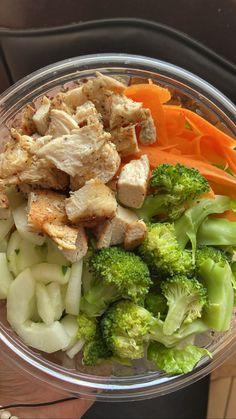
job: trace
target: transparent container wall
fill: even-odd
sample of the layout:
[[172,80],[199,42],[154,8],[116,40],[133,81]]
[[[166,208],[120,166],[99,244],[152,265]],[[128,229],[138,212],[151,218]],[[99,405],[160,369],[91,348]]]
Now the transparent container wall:
[[[197,77],[172,65],[148,58],[123,55],[104,55],[97,56],[87,56],[61,62],[37,72],[19,82],[0,97],[0,131],[2,144],[6,141],[11,127],[17,127],[22,109],[29,103],[38,104],[42,95],[46,94],[52,98],[59,89],[72,87],[94,75],[97,70],[119,78],[127,84],[140,83],[148,83],[148,79],[170,90],[172,98],[169,104],[181,105],[197,113],[219,128],[232,136],[236,133],[235,129],[236,111],[234,105],[218,91],[208,84]],[[205,347],[212,352],[214,358],[210,361],[206,356],[192,372],[186,375],[174,376],[168,376],[162,372],[154,371],[153,366],[146,360],[133,361],[129,366],[109,363],[89,368],[82,365],[80,355],[71,361],[62,351],[48,356],[26,347],[11,329],[6,320],[6,313],[5,302],[0,302],[0,324],[1,346],[9,359],[14,362],[27,373],[37,378],[69,392],[86,397],[92,397],[96,394],[97,399],[112,401],[119,400],[135,400],[164,394],[178,389],[202,377],[225,360],[236,348],[236,327],[235,318],[233,314],[231,330],[223,334],[208,332],[197,337],[197,344]]]

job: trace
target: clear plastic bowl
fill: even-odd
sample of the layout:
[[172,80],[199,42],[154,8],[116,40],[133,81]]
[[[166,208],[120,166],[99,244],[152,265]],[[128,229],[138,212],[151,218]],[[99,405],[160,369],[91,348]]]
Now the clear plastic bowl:
[[[213,354],[212,361],[205,357],[191,373],[175,376],[169,376],[161,372],[153,370],[147,361],[136,361],[131,366],[106,364],[95,368],[86,368],[81,366],[79,359],[75,362],[70,360],[63,354],[59,353],[48,356],[25,346],[8,325],[5,316],[5,304],[1,301],[0,308],[0,348],[10,363],[14,362],[24,373],[74,395],[89,398],[96,396],[97,400],[109,401],[134,400],[156,397],[179,389],[194,382],[209,373],[227,359],[236,349],[236,326],[235,315],[232,316],[231,330],[226,333],[206,333],[198,337],[197,343],[208,348]],[[164,62],[144,57],[121,54],[100,54],[75,58],[57,63],[44,68],[19,81],[0,97],[0,131],[2,141],[8,134],[7,128],[16,122],[17,116],[27,103],[34,102],[45,93],[53,95],[58,88],[70,82],[87,78],[94,75],[95,71],[99,70],[113,76],[119,76],[128,82],[146,82],[150,79],[157,83],[170,89],[174,103],[179,103],[201,115],[210,122],[235,137],[236,108],[224,95],[206,82],[185,70]]]

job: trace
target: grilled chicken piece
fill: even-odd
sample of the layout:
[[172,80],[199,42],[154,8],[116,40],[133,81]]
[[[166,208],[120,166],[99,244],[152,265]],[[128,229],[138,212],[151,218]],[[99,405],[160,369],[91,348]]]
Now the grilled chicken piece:
[[83,92],[83,85],[84,87],[83,83],[81,86],[68,90],[68,92],[64,93],[61,94],[61,100],[70,108],[74,110],[79,106],[85,104],[83,103],[87,101],[87,98],[85,94]]
[[68,226],[68,220],[65,209],[65,196],[52,191],[38,190],[29,194],[28,205],[28,221],[29,227],[33,230],[42,232],[46,234],[61,248],[71,251],[75,251],[77,248],[77,236],[82,231],[75,227]]
[[91,101],[87,101],[82,105],[77,107],[76,109],[75,118],[79,126],[90,125],[99,125],[103,130],[103,127],[101,121],[101,116],[97,111],[95,106]]
[[76,190],[84,185],[86,181],[96,178],[100,180],[104,183],[106,183],[112,179],[116,173],[120,165],[120,157],[117,151],[115,146],[110,142],[106,142],[97,153],[94,161],[89,164],[82,166],[78,173],[75,177],[71,177],[70,185],[72,190]]
[[152,117],[151,112],[149,109],[143,109],[143,119],[140,124],[141,128],[139,138],[140,142],[145,145],[149,145],[155,143],[157,138],[156,128]]
[[124,243],[124,248],[127,250],[132,250],[141,244],[145,238],[147,230],[146,224],[141,220],[137,220],[139,221],[135,221],[127,226],[127,228],[125,232]]
[[28,223],[31,228],[35,230],[41,231],[45,223],[55,223],[59,224],[68,222],[68,220],[65,209],[65,196],[61,194],[52,191],[40,190],[35,190],[29,194],[28,201]]
[[136,102],[130,99],[123,95],[119,94],[112,94],[107,99],[107,105],[110,110],[109,123],[111,129],[118,127],[125,126],[129,124],[134,124],[142,120],[142,103]]
[[35,109],[31,106],[30,105],[26,105],[25,109],[23,110],[21,122],[20,131],[23,134],[29,135],[33,135],[36,131],[36,127],[34,121],[33,122],[33,117],[35,113]]
[[54,109],[52,109],[50,113],[50,122],[48,127],[47,134],[52,135],[53,138],[58,137],[64,135],[70,134],[73,129],[77,129],[78,128],[78,124],[73,117],[66,112],[62,110]]
[[97,238],[97,248],[101,248],[119,244],[123,243],[125,239],[126,231],[131,224],[137,222],[138,218],[136,214],[132,211],[119,205],[118,204],[115,217],[97,226],[96,231],[95,229],[95,234]]
[[86,127],[80,128],[69,135],[64,135],[54,139],[40,149],[37,153],[38,157],[44,158],[53,164],[59,169],[67,173],[72,177],[79,173],[81,169],[84,165],[91,164],[95,161],[97,153],[104,144],[111,136],[107,133],[100,133],[96,126],[84,126]]
[[44,96],[42,100],[42,104],[41,105],[37,110],[33,116],[33,121],[39,134],[44,135],[46,132],[48,128],[49,122],[49,116],[51,104],[50,100],[45,96]]
[[11,213],[9,205],[9,201],[7,196],[5,192],[4,191],[0,191],[0,220],[5,220],[9,218]]
[[121,127],[113,129],[110,133],[111,135],[111,141],[115,144],[116,148],[119,153],[121,157],[125,157],[129,155],[133,154],[139,151],[136,134],[135,129],[135,125],[130,125],[126,127]]
[[62,251],[65,257],[72,263],[74,263],[78,261],[83,258],[86,254],[88,249],[87,238],[85,231],[83,227],[77,227],[77,237],[75,245],[76,245],[76,249],[74,250],[64,250]]
[[62,249],[69,251],[75,251],[76,249],[76,244],[78,232],[78,228],[74,228],[70,226],[63,224],[59,225],[61,224],[52,223],[48,222],[43,225],[43,232],[47,234],[58,246],[61,250]]
[[3,179],[3,185],[19,185],[23,183],[26,183],[45,188],[64,189],[68,186],[69,180],[67,175],[59,170],[51,163],[44,159],[38,158],[34,153],[38,151],[41,147],[49,142],[52,136],[45,136],[38,139],[37,140],[26,135],[21,135],[15,130],[11,130],[12,140],[7,143],[4,152],[0,156],[0,178]]
[[149,162],[148,157],[145,155],[140,158],[141,159],[131,161],[123,167],[118,180],[117,187],[118,198],[120,202],[124,205],[128,207],[135,208],[140,208],[144,201],[146,195],[148,182],[149,172]]
[[71,194],[70,198],[66,199],[66,212],[69,219],[73,224],[81,224],[90,227],[95,225],[107,219],[113,218],[116,212],[117,203],[113,193],[104,183],[97,179],[92,179],[87,181],[84,186],[80,189],[76,191]]

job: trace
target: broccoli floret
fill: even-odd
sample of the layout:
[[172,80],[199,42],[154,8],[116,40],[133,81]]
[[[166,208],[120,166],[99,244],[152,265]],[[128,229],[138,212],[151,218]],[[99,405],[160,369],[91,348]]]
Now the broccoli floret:
[[118,302],[112,305],[104,315],[101,321],[101,327],[103,335],[108,347],[110,348],[113,354],[121,358],[138,359],[143,357],[145,344],[148,338],[148,334],[150,327],[152,316],[146,309],[127,300]]
[[196,247],[196,236],[198,229],[201,224],[209,214],[222,213],[231,207],[232,204],[230,198],[223,196],[217,196],[213,199],[207,198],[201,199],[193,203],[177,221],[175,221],[175,228],[177,240],[183,250],[190,240],[192,246],[193,256],[195,255]]
[[168,310],[167,301],[165,297],[159,292],[160,293],[154,293],[156,292],[152,291],[147,294],[147,295],[145,299],[145,308],[152,313],[153,316],[158,317],[163,320],[166,316]]
[[95,252],[89,260],[89,270],[94,275],[89,289],[84,294],[81,300],[81,311],[90,316],[99,316],[105,311],[109,304],[122,298],[131,300],[138,303],[143,303],[146,294],[147,294],[152,283],[147,265],[143,262],[141,258],[133,253],[129,252],[117,247],[105,248]]
[[169,164],[161,164],[153,170],[150,183],[152,188],[154,189],[154,193],[146,198],[142,208],[137,211],[139,217],[144,219],[144,221],[151,221],[152,218],[163,213],[169,220],[176,220],[185,210],[185,204],[201,195],[203,193],[209,191],[209,186],[207,181],[200,173],[197,169],[187,167],[180,164],[173,165]]
[[205,307],[204,307],[202,319],[210,328],[221,332],[229,330],[231,322],[234,299],[234,292],[232,284],[233,281],[231,268],[227,260],[227,256],[219,250],[212,247],[205,246],[196,251],[196,271],[199,279],[207,289],[207,293],[208,301]]
[[232,221],[222,218],[209,218],[207,217],[200,226],[198,230],[197,237],[197,241],[198,245],[203,245],[232,247],[236,247],[236,222]]
[[148,226],[148,229],[146,237],[138,250],[141,256],[154,274],[166,276],[170,276],[178,274],[182,274],[190,276],[193,274],[193,265],[191,252],[181,249],[177,241],[173,224],[169,223],[156,223]]
[[96,365],[103,360],[108,358],[112,355],[110,350],[108,349],[106,344],[102,336],[100,329],[99,324],[96,319],[92,319],[81,313],[77,318],[78,324],[78,330],[77,337],[80,342],[83,349],[83,354],[82,363],[89,366]]
[[198,347],[193,345],[189,345],[182,349],[174,348],[167,348],[163,345],[157,342],[152,342],[148,348],[148,359],[154,363],[156,367],[162,370],[171,375],[175,374],[179,374],[191,372],[195,366],[200,360],[203,356],[207,355],[211,358],[211,354],[206,349]]
[[184,341],[191,336],[206,331],[208,327],[201,320],[195,320],[190,324],[181,326],[179,330],[171,336],[164,335],[163,328],[164,324],[162,320],[156,318],[146,309],[127,300],[123,300],[118,302],[117,302],[106,311],[103,316],[101,322],[101,328],[104,339],[108,347],[113,353],[117,357],[121,358],[138,359],[143,357],[147,343],[151,340],[157,341],[168,347],[174,346],[178,343]]
[[168,308],[168,312],[163,325],[163,332],[167,335],[172,335],[177,330],[178,330],[183,323],[190,323],[197,318],[201,317],[202,309],[206,302],[206,290],[201,283],[199,283],[195,278],[190,279],[182,275],[177,275],[162,282],[161,286],[163,294],[167,300]]

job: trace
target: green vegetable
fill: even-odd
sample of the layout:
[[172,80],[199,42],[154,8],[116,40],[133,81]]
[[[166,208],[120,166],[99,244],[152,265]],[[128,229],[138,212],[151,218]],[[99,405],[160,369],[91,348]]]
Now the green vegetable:
[[184,249],[189,241],[191,242],[193,253],[195,256],[196,246],[196,235],[199,227],[206,217],[210,214],[218,213],[222,213],[227,210],[231,208],[231,201],[229,197],[223,196],[216,196],[215,199],[201,199],[193,203],[191,207],[185,211],[185,213],[175,222],[175,226],[176,236],[179,243],[182,249]]
[[153,170],[151,178],[151,186],[154,190],[153,194],[147,196],[141,209],[137,210],[138,216],[146,221],[151,221],[153,217],[162,214],[166,215],[168,219],[175,220],[184,212],[186,208],[184,204],[193,200],[203,193],[209,191],[209,186],[207,181],[200,173],[197,169],[187,167],[180,164],[173,165],[169,164],[160,164]]
[[90,287],[84,294],[81,300],[81,311],[90,316],[99,316],[105,311],[109,304],[122,298],[133,300],[135,302],[143,303],[146,294],[148,293],[151,282],[150,276],[148,268],[140,257],[131,252],[127,252],[117,247],[106,248],[102,249],[93,254],[89,261],[89,268],[93,275]]
[[123,358],[138,359],[144,357],[144,344],[148,339],[148,335],[150,328],[152,316],[146,309],[131,302],[126,300],[114,304],[104,315],[101,321],[101,327],[104,339],[114,355]]
[[204,309],[202,319],[208,326],[208,327],[221,332],[229,330],[231,321],[234,299],[234,293],[232,283],[232,272],[230,266],[224,253],[217,249],[204,246],[196,252],[196,267],[199,280],[200,280],[207,289],[208,301]]
[[127,300],[125,301],[119,301],[109,308],[104,314],[101,321],[101,328],[104,339],[107,345],[116,357],[123,358],[138,359],[143,357],[147,343],[151,340],[157,341],[168,347],[171,347],[183,341],[190,336],[207,330],[207,326],[200,320],[195,320],[190,324],[182,326],[178,331],[170,336],[165,335],[163,330],[164,322],[158,318],[153,317],[151,313],[144,308]]
[[147,234],[145,239],[138,250],[142,258],[146,262],[150,269],[152,271],[158,275],[170,276],[180,274],[191,276],[194,270],[192,262],[192,253],[186,250],[182,250],[177,241],[173,224],[169,223],[156,223],[148,226]]
[[236,247],[236,222],[232,221],[222,218],[206,218],[200,226],[198,230],[197,238],[197,242],[199,245],[222,246],[229,246]]
[[155,291],[150,291],[147,295],[145,299],[145,308],[152,313],[152,315],[156,317],[160,317],[163,320],[166,316],[168,310],[167,301],[165,297],[159,292],[159,293],[153,292]]
[[164,322],[163,330],[166,335],[172,335],[180,327],[182,323],[190,323],[197,318],[201,317],[202,309],[206,302],[206,289],[194,278],[190,279],[183,275],[179,275],[166,279],[161,285],[162,291],[167,301],[168,307],[168,312]]
[[83,357],[82,361],[84,365],[91,365],[89,366],[95,365],[99,363],[103,360],[110,357],[111,353],[106,344],[102,336],[98,323],[96,319],[92,319],[81,313],[78,317],[78,332],[77,336],[83,347]]
[[175,374],[179,374],[191,372],[194,367],[200,360],[203,356],[207,355],[211,358],[211,354],[206,349],[197,347],[198,346],[189,345],[182,349],[174,348],[167,348],[163,345],[156,342],[152,342],[148,348],[148,359],[154,363],[156,367],[164,371],[168,374],[174,375]]

